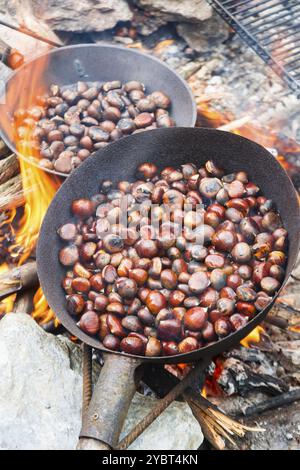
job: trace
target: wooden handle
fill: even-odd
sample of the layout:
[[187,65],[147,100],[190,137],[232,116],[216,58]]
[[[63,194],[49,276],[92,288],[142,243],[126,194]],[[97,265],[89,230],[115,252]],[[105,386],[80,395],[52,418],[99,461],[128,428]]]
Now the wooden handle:
[[120,434],[131,402],[136,389],[135,381],[134,379],[136,368],[141,364],[141,360],[129,358],[125,356],[112,354],[104,354],[104,363],[89,406],[84,418],[80,438],[77,449],[82,450],[109,450],[115,447],[118,443]]

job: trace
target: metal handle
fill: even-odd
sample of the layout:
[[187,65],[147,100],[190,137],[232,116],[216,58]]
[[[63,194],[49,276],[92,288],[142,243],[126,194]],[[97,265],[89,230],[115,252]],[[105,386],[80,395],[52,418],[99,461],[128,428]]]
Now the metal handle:
[[82,450],[92,449],[99,450],[109,450],[117,446],[122,427],[126,417],[131,402],[136,389],[135,380],[135,372],[137,368],[141,363],[141,360],[129,358],[125,356],[112,354],[104,354],[104,363],[97,383],[94,390],[90,404],[84,418],[80,438],[77,449]]

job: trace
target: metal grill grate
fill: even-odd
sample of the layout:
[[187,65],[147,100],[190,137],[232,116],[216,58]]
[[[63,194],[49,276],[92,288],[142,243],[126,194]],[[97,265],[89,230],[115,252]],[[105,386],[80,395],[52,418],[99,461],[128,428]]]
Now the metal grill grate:
[[207,0],[223,18],[255,51],[288,85],[293,91],[300,95],[300,0]]

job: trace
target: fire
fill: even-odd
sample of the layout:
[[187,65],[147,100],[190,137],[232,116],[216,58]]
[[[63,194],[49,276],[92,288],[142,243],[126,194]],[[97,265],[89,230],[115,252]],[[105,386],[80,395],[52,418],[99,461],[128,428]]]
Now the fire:
[[[56,192],[59,186],[54,179],[36,167],[32,166],[25,160],[20,160],[20,166],[23,184],[23,190],[25,194],[25,203],[23,216],[18,225],[16,232],[14,245],[11,248],[13,256],[19,256],[18,265],[23,264],[35,248],[41,224],[48,207]],[[22,147],[17,149],[22,153]],[[25,176],[30,173],[30,177]]]
[[[61,183],[59,179],[49,175],[33,164],[38,154],[33,136],[34,124],[25,126],[22,133],[17,133],[18,118],[16,115],[10,127],[5,129],[10,138],[14,140],[17,150],[23,157],[19,162],[24,198],[23,215],[19,219],[19,213],[14,207],[5,223],[10,223],[14,230],[14,242],[9,248],[10,256],[14,264],[21,265],[27,260],[34,251],[43,219],[48,207]],[[41,109],[41,97],[46,93],[46,87],[43,81],[43,75],[48,63],[46,59],[40,62],[30,77],[20,75],[14,86],[7,90],[6,100],[13,105],[13,109],[29,111],[35,108]],[[34,297],[34,309],[31,315],[40,323],[44,323],[54,318],[54,313],[48,306],[40,287]],[[7,312],[12,310],[14,299],[11,295],[6,301]],[[5,123],[0,120],[0,125],[7,127]],[[5,265],[1,265],[0,271],[5,269]]]
[[250,348],[252,343],[257,343],[260,341],[261,335],[265,331],[263,327],[262,326],[258,326],[252,330],[249,334],[248,336],[247,336],[243,339],[240,342],[241,345],[247,348]]
[[39,323],[42,324],[46,323],[52,320],[54,320],[54,324],[56,328],[59,324],[59,322],[55,316],[54,312],[49,307],[46,300],[41,288],[40,286],[35,294],[33,299],[34,309],[32,313],[33,318]]

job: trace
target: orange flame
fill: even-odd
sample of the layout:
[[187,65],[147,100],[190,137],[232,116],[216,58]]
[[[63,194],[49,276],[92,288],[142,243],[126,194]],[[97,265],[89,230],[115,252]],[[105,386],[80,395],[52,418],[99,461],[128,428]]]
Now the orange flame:
[[252,347],[251,346],[251,344],[257,343],[260,341],[261,335],[265,331],[263,327],[262,326],[258,326],[252,330],[245,338],[240,341],[240,344],[245,347],[248,348]]
[[[6,99],[12,109],[23,110],[22,113],[15,113],[14,121],[8,126],[7,121],[0,116],[0,124],[5,128],[6,132],[15,143],[18,152],[24,157],[20,159],[20,169],[25,202],[21,219],[17,220],[17,209],[12,210],[9,219],[4,223],[11,223],[15,230],[15,240],[9,249],[11,257],[17,265],[22,265],[34,251],[43,219],[48,207],[61,183],[59,179],[46,173],[36,166],[30,164],[34,159],[39,158],[36,143],[33,137],[34,123],[30,122],[22,125],[22,132],[16,131],[21,123],[19,114],[23,114],[22,119],[26,116],[34,119],[34,113],[30,113],[34,108],[41,109],[41,98],[46,92],[46,87],[43,80],[43,75],[47,65],[47,58],[40,60],[30,76],[23,73],[17,76],[12,86],[7,89]],[[48,306],[40,287],[34,297],[34,310],[32,314],[37,321],[43,323],[54,318],[54,313]],[[10,300],[6,299],[10,309],[14,306],[12,297]],[[6,267],[0,266],[0,270]]]
[[[4,298],[0,303],[0,315],[2,315],[12,311],[14,303],[16,298],[16,294],[12,294]],[[1,274],[8,270],[9,268],[7,264],[8,263],[2,263],[4,264],[0,265],[0,274]]]
[[59,322],[55,317],[55,315],[53,311],[48,305],[44,295],[42,291],[41,287],[39,287],[33,299],[34,309],[32,313],[33,318],[39,323],[42,324],[46,323],[52,320],[54,320],[54,325],[56,328],[59,324]]

